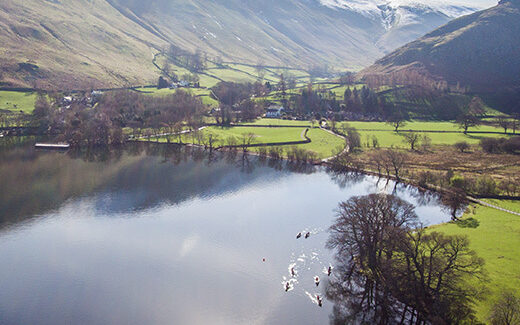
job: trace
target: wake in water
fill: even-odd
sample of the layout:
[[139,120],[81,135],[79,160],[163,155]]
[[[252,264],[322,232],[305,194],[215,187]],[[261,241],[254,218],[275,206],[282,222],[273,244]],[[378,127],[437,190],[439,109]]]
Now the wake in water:
[[282,284],[285,291],[288,292],[294,290],[295,286],[298,282],[298,280],[294,278],[288,279],[284,276],[283,279]]
[[314,294],[307,291],[305,291],[305,293],[307,296],[312,302],[320,307],[322,307],[323,302],[322,298],[321,293],[314,293]]
[[[297,295],[302,295],[306,297],[314,304],[322,308],[323,302],[323,292],[317,292],[311,293],[312,291],[311,287],[319,287],[321,282],[320,276],[312,273],[313,271],[328,276],[330,276],[332,272],[332,266],[328,263],[323,263],[320,258],[320,249],[306,249],[302,247],[302,251],[298,254],[293,251],[291,259],[287,267],[288,276],[283,276],[282,284],[285,291],[290,292],[295,290],[299,287],[301,291],[296,291]],[[324,232],[322,228],[317,228],[311,229],[307,228],[297,233],[296,238],[297,239],[303,238],[308,240],[312,236],[320,234]]]

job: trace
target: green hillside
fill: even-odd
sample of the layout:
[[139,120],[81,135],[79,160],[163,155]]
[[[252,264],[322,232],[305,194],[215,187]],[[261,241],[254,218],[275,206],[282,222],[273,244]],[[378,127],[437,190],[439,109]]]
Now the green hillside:
[[[153,61],[163,59],[171,45],[190,53],[201,53],[212,62],[219,61],[231,68],[224,71],[215,71],[216,67],[212,66],[200,76],[202,83],[215,84],[223,73],[225,80],[238,81],[256,76],[255,66],[262,65],[267,80],[277,74],[280,67],[298,68],[292,73],[297,77],[302,70],[314,70],[317,76],[325,75],[332,70],[359,70],[367,66],[384,53],[449,20],[448,16],[432,9],[419,7],[412,12],[419,23],[404,26],[397,20],[385,28],[380,16],[346,8],[325,6],[318,0],[282,0],[278,1],[234,0],[225,1],[211,0],[153,0],[147,1],[125,0],[72,0],[68,1],[8,0],[0,2],[0,54],[3,59],[0,63],[0,87],[24,87],[50,89],[79,89],[132,86],[155,83],[160,73]],[[178,65],[174,68],[182,72],[184,66]]]

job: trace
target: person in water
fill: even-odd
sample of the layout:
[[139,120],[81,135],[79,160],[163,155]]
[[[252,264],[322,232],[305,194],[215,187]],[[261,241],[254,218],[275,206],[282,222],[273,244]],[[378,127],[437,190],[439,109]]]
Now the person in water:
[[315,282],[316,286],[319,286],[320,282],[320,280],[318,276],[315,277]]
[[286,292],[288,292],[290,288],[290,283],[288,282],[286,282],[285,289]]
[[328,268],[328,276],[330,276],[332,271],[332,267],[330,265]]
[[305,240],[306,239],[310,237],[310,232],[307,232],[305,236]]
[[317,294],[317,298],[318,306],[321,307],[322,307],[322,300],[320,296],[318,295]]
[[292,267],[291,270],[291,274],[294,278],[296,275],[296,273],[294,267]]
[[301,232],[297,234],[296,239],[297,239],[301,238],[302,234]]

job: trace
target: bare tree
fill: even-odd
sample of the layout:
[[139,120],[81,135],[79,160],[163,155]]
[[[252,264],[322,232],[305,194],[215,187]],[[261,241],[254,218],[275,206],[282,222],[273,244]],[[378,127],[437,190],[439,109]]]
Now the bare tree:
[[449,211],[451,215],[453,220],[458,219],[457,215],[461,212],[463,212],[466,208],[469,203],[466,193],[462,189],[456,188],[452,188],[448,191],[445,191],[441,197],[441,201],[445,208]]
[[512,116],[511,127],[513,131],[514,134],[516,134],[516,131],[520,125],[520,113],[513,113]]
[[474,97],[467,106],[464,112],[457,117],[456,122],[460,128],[464,130],[464,134],[467,134],[469,128],[478,126],[481,122],[478,116],[482,114],[484,105],[482,101],[479,97]]
[[330,129],[334,132],[336,132],[337,129],[336,128],[337,123],[336,122],[334,118],[332,118],[329,123],[330,125]]
[[454,144],[454,147],[462,153],[467,152],[465,151],[469,150],[470,146],[466,141],[462,141]]
[[213,150],[215,145],[218,141],[219,139],[218,135],[211,133],[209,133],[207,137],[207,142],[209,150],[211,151]]
[[238,142],[237,138],[233,136],[229,136],[226,140],[227,146],[233,148],[237,146]]
[[347,124],[343,124],[341,128],[341,133],[345,136],[349,151],[350,152],[354,151],[356,148],[360,148],[361,146],[361,137],[359,133],[356,128],[352,127],[351,127]]
[[250,132],[251,133],[246,133],[242,134],[241,143],[242,148],[244,152],[246,152],[248,147],[250,147],[255,137],[255,134]]
[[378,324],[388,324],[395,317],[393,306],[396,302],[386,289],[385,277],[382,275],[398,242],[405,238],[407,229],[414,228],[417,221],[417,216],[412,205],[392,195],[380,194],[372,194],[367,196],[354,197],[345,202],[340,203],[337,218],[330,229],[330,236],[327,244],[329,248],[336,249],[336,259],[342,263],[336,267],[337,277],[333,278],[328,289],[328,296],[342,305],[346,304],[345,308],[349,313],[350,323],[357,324],[367,323]]
[[284,99],[287,93],[287,83],[284,74],[282,74],[284,73],[280,74],[280,80],[278,84],[278,89],[281,93]]
[[470,249],[467,237],[463,236],[448,236],[439,232],[429,232],[421,230],[406,233],[409,238],[399,241],[398,253],[393,255],[392,276],[390,276],[393,296],[404,305],[401,310],[401,320],[411,319],[410,324],[451,324],[474,323],[476,319],[474,308],[475,302],[482,298],[482,289],[485,278],[483,270],[484,260],[478,257],[474,251]]
[[345,202],[340,203],[337,218],[331,227],[327,247],[335,250],[336,267],[327,289],[327,297],[334,302],[333,324],[407,324],[414,325],[437,324],[465,324],[475,323],[475,302],[482,298],[483,284],[486,280],[483,270],[484,261],[470,248],[468,239],[463,236],[450,236],[435,232],[427,231],[419,227],[414,206],[392,195],[380,194],[374,194],[366,196],[354,197]]
[[467,134],[469,128],[472,127],[478,126],[480,124],[480,120],[474,115],[470,113],[464,113],[458,116],[456,121],[460,128],[464,130],[464,134]]
[[399,129],[405,126],[406,124],[406,117],[404,113],[400,111],[396,111],[389,118],[387,123],[393,126],[395,132],[399,132]]
[[403,138],[404,137],[403,141],[410,145],[411,150],[415,151],[416,147],[416,145],[420,140],[421,139],[420,135],[416,132],[407,132],[402,134]]
[[423,135],[421,141],[421,146],[423,151],[428,151],[430,150],[432,145],[432,141],[431,138],[427,135]]
[[400,181],[400,177],[402,170],[406,167],[407,159],[407,155],[400,151],[393,149],[389,149],[381,152],[380,158],[388,176],[393,173],[393,174],[398,181]]
[[180,122],[176,122],[173,127],[173,132],[175,136],[176,134],[179,143],[182,144],[183,129],[184,127],[182,123]]
[[509,118],[504,116],[500,116],[495,119],[495,123],[499,126],[504,129],[504,133],[507,134],[507,130],[510,128],[512,123],[511,122]]
[[500,297],[496,303],[492,306],[491,313],[489,320],[492,325],[520,325],[520,298],[515,295],[512,291],[505,291]]
[[372,147],[375,148],[379,148],[379,141],[377,137],[378,136],[372,136],[371,141],[372,139]]

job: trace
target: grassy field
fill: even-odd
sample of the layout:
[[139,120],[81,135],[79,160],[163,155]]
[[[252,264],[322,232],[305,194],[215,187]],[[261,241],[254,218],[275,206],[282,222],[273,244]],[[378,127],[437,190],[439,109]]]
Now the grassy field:
[[[294,141],[298,141],[302,140],[301,135],[305,128],[270,128],[248,127],[224,127],[212,126],[203,130],[202,132],[206,137],[210,134],[216,136],[216,141],[215,146],[222,146],[227,144],[227,140],[231,137],[235,137],[238,145],[241,141],[244,135],[250,133],[254,134],[253,144],[264,143],[272,143]],[[182,136],[183,142],[188,143],[192,142],[192,134],[186,134]],[[166,142],[166,137],[161,137],[158,142]],[[174,141],[178,138],[175,136],[169,137]]]
[[323,159],[331,157],[338,153],[338,148],[340,147],[345,148],[345,141],[341,138],[331,134],[328,132],[321,129],[313,128],[315,129],[310,129],[307,135],[312,141],[311,143],[299,145],[298,146],[302,148],[307,150],[316,152],[319,158]]
[[[357,129],[361,135],[363,144],[367,143],[367,138],[377,137],[380,147],[396,147],[407,148],[408,144],[404,142],[403,134],[410,131],[433,131],[431,132],[421,132],[421,135],[427,136],[431,139],[432,145],[452,145],[458,142],[464,141],[470,144],[478,144],[482,138],[486,138],[507,137],[512,135],[504,135],[502,129],[487,125],[484,125],[477,128],[470,128],[468,134],[464,134],[454,122],[430,122],[414,121],[408,123],[397,133],[393,131],[393,127],[389,124],[382,122],[342,122],[339,126],[348,125]],[[495,133],[470,133],[475,131],[484,132],[497,132]]]
[[[489,279],[488,288],[491,291],[489,297],[478,306],[478,315],[481,321],[486,321],[489,315],[489,311],[491,306],[501,292],[505,289],[512,289],[520,293],[520,256],[519,252],[520,242],[520,217],[490,208],[479,206],[475,209],[475,214],[468,213],[464,216],[467,218],[473,218],[477,220],[479,224],[477,228],[464,228],[454,223],[445,224],[433,227],[433,229],[452,235],[465,235],[469,238],[471,247],[477,252],[479,256],[485,259]],[[520,202],[504,201],[506,202],[497,202],[501,205],[506,206],[512,209],[520,210]]]
[[[260,128],[256,127],[250,128],[245,127],[235,128],[225,128],[213,127],[205,130],[205,132],[211,132],[219,136],[222,141],[230,136],[234,136],[240,139],[244,133],[252,133],[256,135],[254,143],[264,143],[296,141],[302,140],[301,135],[305,128]],[[344,140],[321,129],[310,129],[306,135],[311,139],[311,143],[297,145],[297,147],[307,150],[315,152],[320,159],[331,157],[337,152],[338,147],[344,147]],[[251,148],[252,151],[258,151],[258,148]],[[291,146],[285,146],[286,149]]]
[[520,201],[514,200],[506,200],[488,199],[484,199],[483,201],[500,207],[512,211],[520,213]]
[[[194,95],[199,97],[205,105],[212,106],[218,106],[218,101],[210,97],[210,90],[202,88],[180,88],[183,90]],[[174,93],[178,89],[173,89],[165,88],[161,89],[153,88],[139,88],[135,89],[145,94],[151,95],[158,96],[166,95]]]
[[[202,131],[205,136],[212,134],[216,136],[217,140],[215,146],[227,145],[227,140],[231,137],[235,137],[239,145],[244,134],[252,133],[255,136],[252,144],[267,143],[277,143],[297,141],[301,141],[303,133],[307,127],[295,128],[284,128],[240,127],[220,127],[212,126]],[[344,147],[344,140],[321,129],[314,128],[309,130],[307,136],[311,139],[311,143],[302,144],[298,144],[297,147],[307,150],[315,152],[320,159],[328,158],[337,153],[339,147]],[[193,141],[192,137],[189,133],[183,136],[183,142],[188,143]],[[158,142],[166,142],[167,138],[163,137]],[[176,141],[178,137],[172,136],[170,140]],[[258,151],[258,148],[252,147],[250,151]],[[284,146],[285,150],[292,146]]]
[[[456,132],[454,133],[443,133],[429,132],[421,133],[421,135],[427,135],[431,140],[433,145],[452,145],[463,140],[471,144],[478,144],[482,138],[491,137],[500,137],[505,136],[499,133],[489,134],[469,133],[465,135],[454,123],[448,122],[409,122],[403,130],[410,130],[416,131],[423,130]],[[392,126],[383,122],[345,122],[341,125],[347,124],[357,129],[361,136],[362,143],[365,144],[369,138],[371,140],[374,136],[378,139],[380,147],[393,147],[407,148],[408,144],[403,141],[403,137],[404,131],[398,133],[394,132]],[[253,122],[243,123],[247,125],[282,125],[311,126],[310,121],[300,121],[277,119],[258,119]],[[501,129],[490,126],[483,126],[478,129],[473,128],[469,131],[501,132]]]
[[[430,121],[426,122],[420,121],[412,121],[407,123],[399,130],[408,131],[438,131],[461,132],[463,131],[454,122],[438,121]],[[393,131],[394,129],[392,125],[384,122],[362,122],[350,121],[348,122],[342,122],[340,125],[346,124],[359,130],[368,130]],[[469,128],[468,132],[494,132],[503,133],[503,129],[487,125],[481,125],[483,126]]]
[[244,134],[253,133],[255,136],[253,143],[268,143],[279,142],[298,141],[302,140],[301,135],[305,128],[268,128],[246,127],[218,127],[214,126],[208,128],[203,131],[206,135],[210,133],[217,136],[219,145],[224,145],[227,139],[232,136],[236,138],[239,143]]
[[[458,142],[464,141],[470,144],[478,144],[481,139],[491,137],[501,137],[501,135],[495,134],[468,134],[466,135],[462,133],[437,133],[428,132],[420,134],[423,136],[427,136],[431,139],[432,145],[452,145]],[[403,135],[407,132],[402,132],[396,133],[392,131],[359,131],[363,144],[367,143],[367,136],[370,140],[374,136],[378,139],[380,147],[390,147],[409,148],[409,145],[405,142]]]
[[0,110],[6,110],[10,111],[17,112],[21,111],[25,113],[31,113],[34,109],[34,105],[36,100],[37,94],[34,92],[26,92],[4,91],[0,91]]
[[[297,126],[302,126],[309,127],[311,126],[311,122],[307,121],[289,120],[277,119],[272,119],[265,118],[261,119],[258,119],[252,122],[241,123],[247,125],[267,125],[278,126],[282,125]],[[317,126],[317,123],[314,125]]]
[[[228,81],[241,83],[244,82],[254,82],[258,79],[254,76],[252,76],[242,71],[238,71],[233,69],[213,68],[212,69],[207,69],[206,72],[210,73],[208,74],[214,75],[224,80]],[[202,84],[205,86],[204,81]]]

